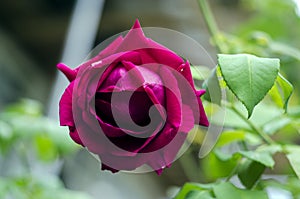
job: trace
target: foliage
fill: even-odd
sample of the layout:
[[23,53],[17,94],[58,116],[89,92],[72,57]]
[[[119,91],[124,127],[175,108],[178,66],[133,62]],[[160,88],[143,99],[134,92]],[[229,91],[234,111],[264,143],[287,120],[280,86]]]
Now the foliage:
[[[294,32],[300,33],[299,27],[288,33],[286,27],[291,20],[300,25],[300,18],[295,14],[292,1],[269,0],[263,1],[243,1],[243,5],[246,5],[256,11],[255,17],[240,27],[236,34],[230,34],[219,31],[206,0],[198,0],[199,4],[212,36],[212,41],[219,51],[218,64],[205,79],[194,76],[197,81],[204,81],[203,86],[209,92],[204,97],[207,110],[215,106],[220,106],[225,109],[226,115],[224,123],[212,119],[211,123],[224,128],[213,150],[201,162],[201,169],[204,173],[205,179],[198,179],[203,183],[186,183],[177,194],[176,199],[211,198],[268,198],[270,188],[287,190],[295,198],[299,198],[300,174],[300,161],[299,156],[300,148],[297,144],[300,139],[299,133],[300,126],[299,101],[296,88],[293,96],[294,89],[292,85],[287,79],[291,79],[296,87],[300,84],[291,74],[289,64],[299,68],[300,62],[300,50],[296,49],[289,41],[289,37],[295,37]],[[207,111],[208,114],[213,115],[219,113],[212,111]],[[274,173],[277,177],[264,177]],[[293,73],[297,75],[297,70],[293,69]],[[283,181],[281,174],[285,177]],[[222,95],[223,91],[227,95]],[[256,5],[252,7],[248,5]]]
[[77,150],[76,145],[72,144],[67,134],[63,129],[59,127],[57,123],[43,116],[41,104],[33,100],[24,99],[19,102],[6,107],[0,114],[0,194],[0,198],[37,199],[90,199],[88,195],[78,192],[69,190],[64,187],[62,182],[58,177],[60,170],[58,166],[65,155],[69,155]]

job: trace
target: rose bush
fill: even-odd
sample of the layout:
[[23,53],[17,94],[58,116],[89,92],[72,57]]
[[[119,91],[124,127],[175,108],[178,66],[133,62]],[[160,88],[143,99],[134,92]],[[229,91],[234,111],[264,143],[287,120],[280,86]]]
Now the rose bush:
[[197,124],[208,126],[208,121],[200,97],[205,90],[196,91],[191,74],[189,62],[184,60],[169,49],[145,37],[138,20],[132,28],[125,37],[118,37],[96,56],[72,70],[62,63],[58,64],[58,69],[64,73],[70,82],[60,100],[60,124],[69,127],[71,138],[77,143],[85,147],[100,158],[103,170],[107,169],[113,172],[121,170],[133,170],[145,164],[149,166],[159,174],[161,173],[163,168],[170,166],[184,142],[189,131]]

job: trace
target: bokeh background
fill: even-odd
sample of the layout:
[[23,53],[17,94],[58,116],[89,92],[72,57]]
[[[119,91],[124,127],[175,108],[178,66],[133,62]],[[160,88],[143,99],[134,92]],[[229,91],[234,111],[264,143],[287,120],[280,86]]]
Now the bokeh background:
[[[66,80],[57,73],[56,64],[62,61],[74,68],[83,61],[87,55],[96,45],[113,35],[129,29],[137,18],[143,27],[161,27],[176,30],[189,36],[197,41],[208,51],[212,58],[216,59],[216,51],[212,43],[200,11],[195,0],[82,0],[67,0],[63,1],[55,0],[5,0],[0,2],[0,109],[1,113],[0,130],[0,198],[95,198],[120,198],[141,199],[166,198],[171,197],[176,189],[191,178],[188,174],[188,170],[195,165],[202,164],[197,161],[189,160],[187,156],[176,162],[159,177],[155,173],[141,174],[133,174],[121,173],[112,175],[108,172],[100,172],[99,163],[86,151],[76,146],[68,137],[67,129],[58,127],[58,108],[57,103],[66,85]],[[259,51],[266,56],[280,56],[283,65],[282,69],[289,79],[295,86],[297,96],[299,92],[300,58],[299,52],[294,49],[300,48],[300,13],[297,1],[287,0],[210,0],[211,7],[221,30],[237,36],[227,41],[233,48],[228,49],[228,53],[247,52],[255,53]],[[272,41],[280,42],[287,45],[266,50],[265,43]],[[202,173],[210,169],[202,168],[194,178],[204,182],[210,179]],[[261,42],[261,49],[251,47],[252,41]],[[191,162],[187,168],[181,163],[187,161]],[[52,196],[55,191],[57,196]],[[247,45],[247,49],[242,47]]]

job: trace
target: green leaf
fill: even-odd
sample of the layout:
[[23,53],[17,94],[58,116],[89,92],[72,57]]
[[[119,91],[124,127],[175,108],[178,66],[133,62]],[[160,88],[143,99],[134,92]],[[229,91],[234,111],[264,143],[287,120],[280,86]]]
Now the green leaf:
[[231,143],[237,141],[241,141],[245,139],[245,133],[246,135],[245,131],[241,130],[234,130],[230,131],[231,130],[227,131],[223,131],[218,140],[217,145],[218,146],[220,147]]
[[300,61],[300,50],[297,49],[285,44],[277,42],[271,42],[269,48],[270,46],[270,49],[274,52],[282,55],[286,55],[291,57],[299,61]]
[[238,158],[234,157],[233,158],[231,154],[226,154],[224,153],[220,150],[215,149],[213,153],[211,153],[202,160],[202,165],[204,173],[206,177],[212,180],[212,179],[216,179],[226,177],[230,174],[235,167],[239,159],[239,156]]
[[208,190],[212,188],[212,185],[211,184],[207,184],[191,183],[186,183],[180,190],[178,194],[176,195],[174,199],[185,199],[188,195],[191,192],[196,191],[200,191],[198,192]]
[[287,117],[279,117],[274,120],[272,120],[266,123],[263,127],[263,131],[268,134],[271,135],[277,132],[281,129],[292,123],[294,121],[291,118]]
[[58,154],[57,152],[57,148],[55,147],[53,142],[48,136],[44,135],[39,135],[41,136],[37,136],[35,141],[35,145],[37,152],[38,157],[42,160],[47,162],[48,161],[52,161],[56,159]]
[[288,116],[291,118],[300,118],[300,106],[298,105],[299,106],[294,106],[290,108],[292,109],[289,109]]
[[206,88],[206,92],[203,97],[204,97],[204,99],[208,101],[219,105],[221,104],[221,100],[222,96],[221,89],[219,82],[219,80],[217,74],[217,68],[215,68],[211,73],[209,77],[204,81],[203,85],[202,85],[205,90]]
[[[213,152],[214,155],[215,153],[216,158],[221,161],[225,163],[226,162],[230,162],[230,159],[231,161],[234,160],[233,158],[233,154],[229,152],[225,152],[220,149],[221,148],[216,148]],[[235,159],[236,157],[236,156],[234,157]],[[224,166],[223,168],[225,169]],[[223,171],[224,173],[224,170]]]
[[230,183],[221,183],[223,184],[216,185],[213,189],[215,195],[217,199],[241,199],[239,189],[235,187],[235,186]]
[[266,58],[262,58],[247,54],[228,55],[222,54],[218,54],[218,60],[224,80],[229,88],[240,101],[244,104],[247,109],[248,113],[248,118],[250,117],[254,108],[264,97],[272,87],[278,74],[280,64],[278,59]]
[[286,147],[287,153],[287,155],[286,156],[289,161],[290,164],[293,169],[300,180],[300,160],[299,156],[300,152],[300,147],[298,146],[288,146]]
[[242,161],[241,163],[238,170],[238,177],[242,183],[247,189],[251,189],[256,183],[259,179],[260,177],[263,173],[265,169],[265,166],[262,164],[258,162],[247,159],[244,159],[243,163]]
[[299,153],[292,152],[292,153],[287,154],[287,158],[289,161],[292,167],[299,179],[300,179],[300,164]]
[[6,107],[4,111],[6,112],[22,114],[35,117],[43,115],[42,114],[42,104],[37,101],[29,99],[21,99],[19,102],[12,104]]
[[268,153],[272,155],[277,154],[275,153],[281,152],[283,151],[282,146],[278,144],[274,144],[270,145],[263,145],[256,149],[258,150],[255,150],[259,153]]
[[65,155],[76,151],[80,148],[78,145],[74,145],[69,135],[68,134],[68,130],[65,128],[57,125],[57,123],[53,121],[46,118],[45,118],[41,121],[43,121],[43,125],[45,129],[46,133],[52,141],[55,146],[60,153],[60,154]]
[[241,151],[237,153],[241,155],[243,155],[242,156],[254,161],[258,162],[266,166],[267,167],[274,168],[272,167],[276,164],[275,163],[272,157],[272,154],[269,153],[264,151],[263,152],[255,151]]
[[226,182],[227,183],[222,183],[215,186],[214,186],[213,190],[215,195],[217,199],[251,199],[255,198],[260,199],[268,199],[267,193],[263,191],[249,190],[245,190],[239,189],[230,183]]
[[211,191],[192,191],[190,192],[189,192],[187,196],[186,195],[185,199],[214,199],[214,198],[210,192]]
[[275,103],[277,105],[280,107],[285,109],[286,112],[287,110],[287,108],[288,102],[291,96],[293,91],[293,87],[291,83],[287,80],[279,73],[275,82],[275,83],[269,93],[271,97]]

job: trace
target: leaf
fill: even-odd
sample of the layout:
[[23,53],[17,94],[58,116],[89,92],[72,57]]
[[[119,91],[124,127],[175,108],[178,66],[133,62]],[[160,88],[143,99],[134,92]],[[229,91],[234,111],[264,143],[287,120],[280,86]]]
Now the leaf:
[[258,162],[247,159],[245,159],[240,165],[238,171],[238,177],[242,183],[247,189],[251,189],[256,183],[259,179],[260,177],[263,173],[265,169],[265,166],[262,164]]
[[273,155],[279,152],[282,152],[283,150],[281,145],[277,144],[273,144],[271,145],[263,145],[256,149],[258,150],[255,150],[259,153],[265,153],[265,152],[270,154]]
[[290,118],[300,118],[300,106],[298,105],[299,106],[294,106],[289,110],[288,115]]
[[241,151],[237,153],[241,155],[243,155],[242,156],[254,161],[258,162],[266,166],[267,167],[274,168],[272,167],[276,164],[275,163],[272,157],[272,154],[271,154],[267,152],[250,151]]
[[285,109],[286,112],[287,110],[287,108],[288,102],[291,96],[293,91],[293,87],[291,83],[287,80],[279,73],[276,79],[275,83],[269,93],[271,97],[275,103],[277,105],[280,107]]
[[245,133],[246,135],[245,131],[241,130],[234,130],[230,131],[231,130],[227,131],[223,131],[218,140],[217,145],[218,146],[220,147],[231,143],[237,141],[241,141],[245,139]]
[[244,190],[236,188],[235,186],[230,183],[226,182],[227,183],[222,183],[215,186],[214,186],[213,190],[215,195],[217,199],[251,199],[255,198],[260,199],[268,199],[267,193],[263,191],[249,190]]
[[26,115],[30,116],[37,117],[42,115],[42,104],[37,101],[29,99],[21,99],[19,102],[12,104],[6,107],[4,111],[6,112],[22,114],[22,115]]
[[245,140],[248,145],[256,146],[262,144],[262,138],[259,136],[255,134],[251,133],[247,133],[245,136]]
[[207,184],[191,183],[186,183],[180,190],[178,194],[176,195],[174,199],[185,199],[190,192],[197,191],[204,191],[212,188],[212,185],[211,184]]
[[270,49],[274,52],[282,55],[286,55],[291,57],[299,61],[300,61],[300,50],[297,49],[282,43],[276,42],[271,42],[269,48],[270,46]]
[[271,120],[271,121],[266,123],[263,127],[263,131],[270,135],[271,135],[277,132],[281,129],[292,123],[294,121],[291,118],[287,117],[281,117],[277,118],[275,120]]
[[228,55],[222,54],[218,54],[218,60],[224,80],[229,88],[240,101],[244,104],[247,109],[248,113],[248,118],[250,117],[254,108],[265,96],[272,87],[278,74],[280,64],[278,59],[266,58],[262,58],[247,54]]
[[241,199],[240,195],[239,190],[230,183],[221,183],[223,184],[216,185],[213,189],[215,195],[217,199]]
[[213,154],[211,153],[202,160],[202,166],[204,173],[208,179],[216,179],[228,176],[236,166],[237,162],[238,162],[238,158],[234,157],[231,156],[233,155],[223,153],[219,150],[215,149]]
[[287,146],[286,148],[287,152],[288,152],[286,156],[289,161],[291,166],[295,172],[299,179],[300,179],[300,160],[299,156],[300,152],[300,147],[298,146]]
[[[229,162],[231,159],[231,161],[235,160],[233,158],[233,154],[229,152],[225,152],[221,150],[223,149],[217,148],[213,151],[213,152],[218,160],[219,160],[225,163],[225,162]],[[235,156],[234,158],[236,158]],[[224,170],[223,171],[224,173]]]
[[46,118],[44,118],[40,120],[42,122],[46,133],[52,141],[55,146],[59,152],[60,154],[65,155],[69,154],[78,150],[80,147],[76,145],[74,145],[70,137],[69,137],[67,129],[59,126],[53,121]]
[[219,80],[217,74],[217,68],[215,68],[211,73],[209,77],[204,82],[202,86],[206,91],[206,92],[203,97],[204,97],[204,99],[208,101],[219,105],[221,104],[221,100],[222,96],[221,89],[219,82]]
[[192,191],[190,192],[189,192],[187,196],[186,195],[185,199],[214,199],[214,198],[210,192],[211,191]]
[[40,135],[36,137],[35,141],[35,145],[38,157],[42,160],[46,162],[52,161],[56,159],[58,154],[57,152],[57,148],[55,147],[53,142],[48,136],[44,135]]
[[299,153],[292,152],[292,153],[287,154],[287,158],[289,161],[292,167],[299,179],[300,179],[300,164]]

